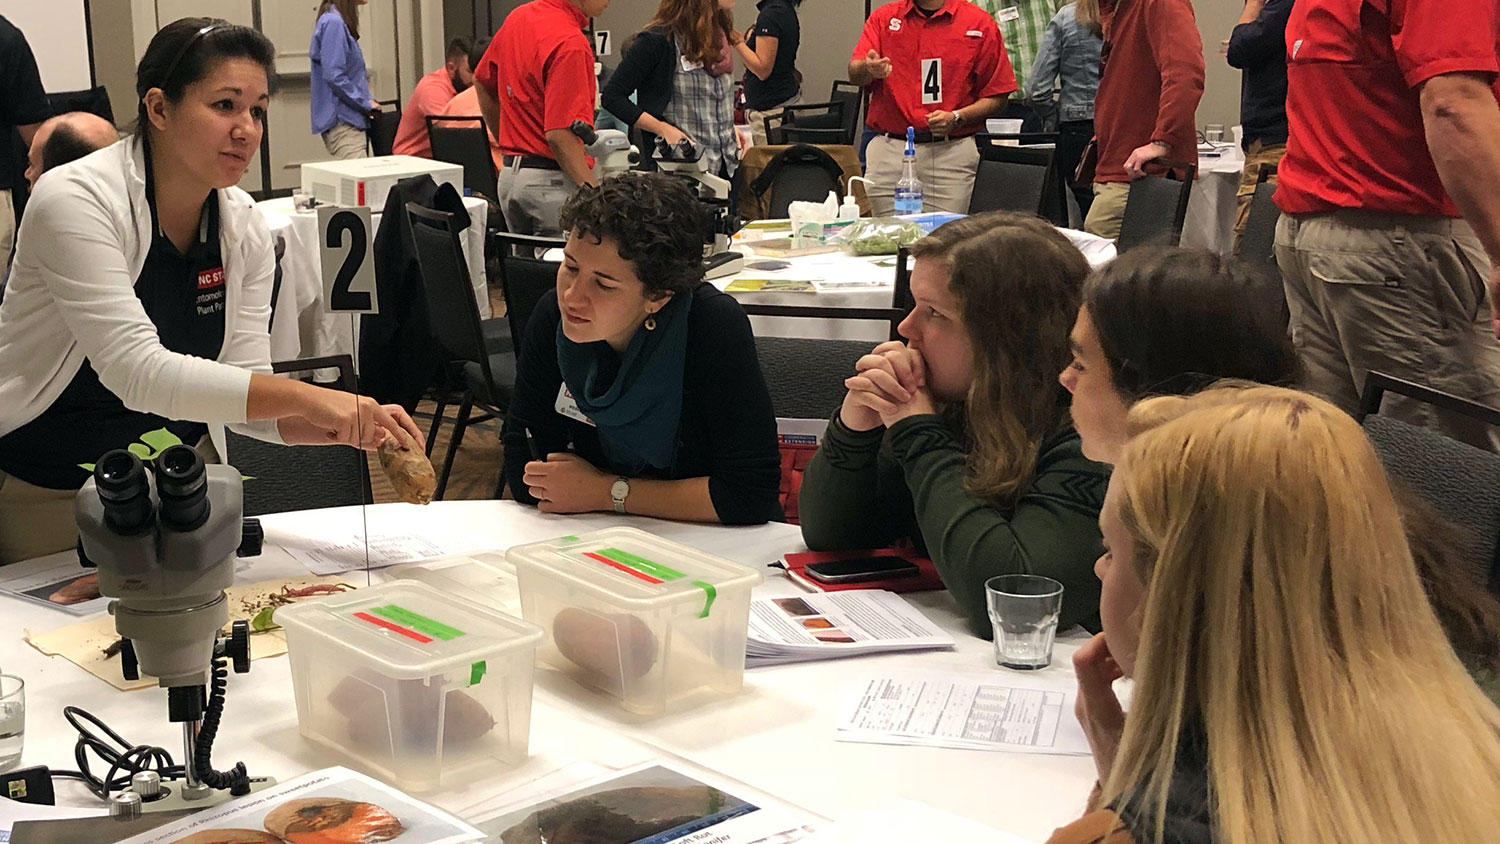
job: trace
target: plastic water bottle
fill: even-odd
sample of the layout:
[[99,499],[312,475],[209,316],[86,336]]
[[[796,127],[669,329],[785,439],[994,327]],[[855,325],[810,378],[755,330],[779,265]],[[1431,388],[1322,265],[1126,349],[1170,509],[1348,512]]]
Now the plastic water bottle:
[[913,127],[908,127],[906,148],[903,155],[902,174],[895,188],[895,211],[897,215],[907,215],[923,213],[923,188],[916,174],[915,131]]

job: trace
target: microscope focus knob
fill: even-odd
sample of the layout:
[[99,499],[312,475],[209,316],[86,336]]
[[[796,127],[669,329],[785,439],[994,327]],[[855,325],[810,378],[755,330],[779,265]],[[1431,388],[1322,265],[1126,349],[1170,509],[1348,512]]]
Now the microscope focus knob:
[[240,674],[249,673],[251,660],[250,649],[250,630],[248,622],[241,620],[237,620],[232,624],[231,637],[229,645],[230,655],[232,659],[234,672]]
[[123,639],[120,651],[122,674],[125,680],[135,681],[140,679],[137,660],[132,641],[128,639]]
[[109,798],[108,809],[109,817],[118,820],[135,820],[140,818],[142,813],[142,799],[140,795],[131,791],[124,791],[114,794]]
[[155,770],[137,771],[131,778],[131,791],[140,796],[141,800],[145,802],[151,802],[163,796],[160,775]]

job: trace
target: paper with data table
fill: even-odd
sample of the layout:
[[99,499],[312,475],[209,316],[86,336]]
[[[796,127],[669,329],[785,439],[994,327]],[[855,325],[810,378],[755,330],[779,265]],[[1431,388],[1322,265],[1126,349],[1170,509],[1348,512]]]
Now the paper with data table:
[[1073,713],[1077,686],[1070,680],[1020,677],[998,669],[996,674],[899,673],[881,676],[864,681],[846,705],[838,725],[837,741],[909,745],[1061,755],[1086,755],[1090,753],[1086,738]]

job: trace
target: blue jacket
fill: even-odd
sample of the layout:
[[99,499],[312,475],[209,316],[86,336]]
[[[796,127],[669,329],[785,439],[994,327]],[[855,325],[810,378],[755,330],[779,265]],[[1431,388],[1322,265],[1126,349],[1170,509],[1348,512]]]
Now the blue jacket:
[[1076,18],[1076,3],[1070,3],[1061,8],[1049,22],[1030,76],[1031,95],[1034,102],[1047,103],[1053,100],[1054,91],[1059,91],[1057,104],[1059,121],[1093,120],[1094,102],[1100,79],[1100,58],[1103,42],[1079,24]]
[[364,57],[358,41],[353,37],[337,11],[329,11],[318,18],[309,51],[311,62],[311,129],[313,134],[323,134],[339,123],[364,130],[369,126],[368,113],[373,105]]
[[1230,65],[1243,71],[1242,86],[1241,122],[1243,126],[1243,145],[1246,150],[1256,139],[1266,145],[1285,144],[1289,135],[1286,107],[1288,81],[1285,33],[1295,0],[1268,0],[1257,19],[1249,23],[1236,25],[1228,43],[1227,60]]

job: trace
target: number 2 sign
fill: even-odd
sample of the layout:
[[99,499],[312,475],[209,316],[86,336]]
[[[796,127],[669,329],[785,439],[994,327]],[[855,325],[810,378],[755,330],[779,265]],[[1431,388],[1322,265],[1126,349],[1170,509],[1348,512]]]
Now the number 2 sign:
[[339,207],[323,206],[318,209],[319,248],[325,301],[328,311],[375,314],[379,313],[372,253],[371,216],[369,207]]

